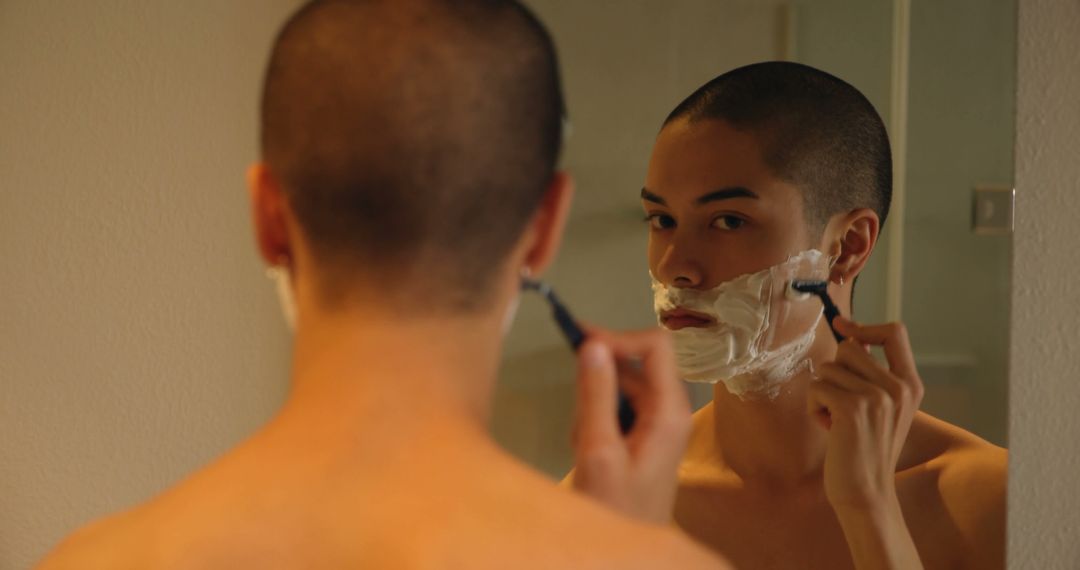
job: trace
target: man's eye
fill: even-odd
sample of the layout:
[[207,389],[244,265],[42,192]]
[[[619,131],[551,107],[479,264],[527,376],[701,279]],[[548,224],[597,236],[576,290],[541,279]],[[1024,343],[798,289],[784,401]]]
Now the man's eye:
[[729,231],[738,229],[745,224],[745,220],[736,216],[727,215],[717,217],[713,220],[712,225],[715,228]]
[[670,229],[675,226],[675,220],[671,216],[664,214],[651,214],[646,216],[645,221],[649,224],[651,229],[656,230]]

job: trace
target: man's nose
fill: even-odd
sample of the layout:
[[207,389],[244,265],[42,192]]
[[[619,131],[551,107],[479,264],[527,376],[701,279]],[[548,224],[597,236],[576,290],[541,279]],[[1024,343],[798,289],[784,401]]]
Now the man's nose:
[[686,249],[673,244],[666,249],[657,269],[657,278],[666,285],[679,288],[690,289],[700,288],[705,279],[701,266],[693,256],[689,255]]

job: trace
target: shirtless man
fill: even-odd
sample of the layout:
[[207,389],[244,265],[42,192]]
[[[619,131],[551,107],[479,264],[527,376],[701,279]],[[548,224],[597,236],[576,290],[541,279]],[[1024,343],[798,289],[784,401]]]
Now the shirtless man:
[[[691,443],[681,466],[675,520],[684,530],[728,557],[738,567],[758,570],[871,568],[990,569],[1003,567],[1005,490],[1007,452],[965,431],[918,411],[923,389],[903,325],[864,326],[837,318],[837,331],[849,340],[838,344],[823,318],[802,358],[812,363],[770,379],[775,370],[759,367],[740,378],[698,377],[715,383],[713,401],[695,414]],[[796,253],[815,249],[825,254],[828,291],[844,315],[850,315],[854,282],[873,251],[891,199],[891,157],[885,127],[868,101],[850,85],[810,67],[774,61],[740,68],[712,80],[680,104],[663,124],[650,160],[642,201],[650,223],[649,266],[660,292],[686,290],[709,291],[736,278],[782,264]],[[689,341],[717,332],[715,316],[658,305],[660,320],[672,330],[681,373],[686,376],[707,364]],[[882,346],[888,363],[880,363],[865,350],[868,345]]]
[[[561,141],[562,99],[553,48],[545,30],[522,6],[509,1],[334,1],[310,2],[286,24],[271,54],[262,101],[262,159],[248,174],[259,253],[288,276],[287,295],[295,300],[295,336],[290,396],[280,413],[246,442],[151,501],[91,525],[69,537],[41,565],[41,569],[378,569],[727,568],[717,557],[668,525],[676,484],[676,469],[690,430],[690,406],[677,379],[670,344],[662,331],[619,335],[598,330],[580,350],[578,452],[594,498],[567,492],[499,450],[486,431],[502,338],[509,323],[524,270],[539,275],[555,255],[570,200],[571,180],[554,169]],[[626,439],[617,432],[615,393],[617,381],[633,394],[639,422]],[[629,377],[616,377],[615,356],[639,359],[643,365]]]

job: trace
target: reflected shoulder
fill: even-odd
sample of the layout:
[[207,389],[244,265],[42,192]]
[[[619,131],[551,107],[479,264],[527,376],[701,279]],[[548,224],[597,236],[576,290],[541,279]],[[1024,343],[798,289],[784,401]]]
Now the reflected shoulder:
[[984,569],[1004,568],[1006,527],[1007,451],[984,441],[981,446],[971,446],[953,451],[950,459],[942,471],[940,486],[943,503],[952,515],[957,528],[966,540],[966,567]]
[[991,464],[1006,461],[1007,451],[966,430],[920,411],[913,421],[905,450],[906,457],[901,459],[904,468],[922,465],[943,468],[957,464],[968,464],[981,461]]
[[926,415],[923,424],[937,434],[934,439],[941,446],[927,466],[938,475],[937,484],[942,503],[965,542],[965,568],[1003,568],[1004,555],[1008,451],[962,429]]

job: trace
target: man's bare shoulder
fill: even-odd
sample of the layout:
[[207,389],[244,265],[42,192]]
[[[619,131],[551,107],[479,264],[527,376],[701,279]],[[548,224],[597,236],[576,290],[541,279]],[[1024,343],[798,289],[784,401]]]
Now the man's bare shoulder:
[[[304,525],[282,525],[273,520],[233,520],[221,529],[222,512],[210,509],[197,496],[214,492],[207,484],[181,492],[174,490],[139,508],[91,524],[65,539],[36,570],[143,568],[228,568],[239,567],[282,568],[311,566],[312,560],[333,561],[329,566],[416,568],[451,567],[453,561],[468,560],[470,568],[535,568],[570,567],[586,569],[678,567],[692,569],[720,569],[729,567],[677,530],[637,522],[617,514],[593,500],[557,486],[531,470],[505,469],[495,463],[474,484],[448,476],[431,486],[411,484],[406,488],[382,489],[380,494],[411,498],[402,502],[368,501],[356,505],[342,492],[344,505],[338,504],[328,513],[297,510],[289,519],[314,520],[319,527],[336,531],[305,539]],[[203,520],[208,524],[191,526],[183,520]],[[251,498],[269,494],[252,488]],[[268,551],[277,553],[269,560],[264,556]]]
[[963,429],[924,413],[919,413],[913,424],[899,470],[926,471],[934,474],[944,500],[995,500],[1004,493],[1007,473],[1008,451]]
[[[259,484],[249,484],[245,489],[227,476],[223,478],[220,459],[134,508],[113,514],[88,524],[69,535],[40,563],[36,570],[152,568],[169,569],[216,568],[221,566],[205,563],[205,558],[218,558],[236,548],[236,538],[215,539],[226,535],[221,526],[238,519],[227,520],[226,514],[241,512],[239,500],[258,494]],[[247,531],[260,528],[259,521],[245,521],[253,524],[234,527],[241,530],[240,535],[248,536]],[[192,544],[200,544],[199,548],[188,548]]]
[[941,504],[967,545],[967,568],[997,568],[1003,566],[1004,552],[1008,451],[958,427],[924,414],[920,414],[918,444],[926,445],[927,459],[921,467],[926,471],[933,474]]
[[1006,473],[1008,451],[956,426],[921,412],[916,417],[908,438],[909,444],[905,452],[907,459],[901,459],[902,466],[907,468],[921,466],[935,470],[947,479],[978,477],[985,483],[997,480],[1003,483]]
[[137,546],[143,541],[129,523],[130,513],[121,513],[93,522],[77,530],[62,540],[37,566],[35,570],[98,570],[140,567]]

